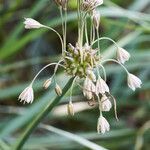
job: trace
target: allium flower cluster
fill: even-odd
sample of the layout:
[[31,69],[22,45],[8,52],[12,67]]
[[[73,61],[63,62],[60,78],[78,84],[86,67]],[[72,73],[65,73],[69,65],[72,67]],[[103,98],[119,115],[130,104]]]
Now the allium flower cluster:
[[[85,0],[77,1],[78,5],[78,39],[75,45],[69,43],[67,44],[66,36],[67,28],[67,6],[68,0],[54,0],[59,6],[61,14],[62,20],[62,26],[63,36],[60,35],[56,30],[52,28],[42,24],[35,20],[30,18],[26,18],[24,23],[26,29],[40,28],[44,28],[49,29],[57,34],[61,42],[62,48],[62,57],[60,61],[56,63],[51,63],[42,68],[34,78],[29,86],[20,94],[19,99],[25,103],[32,103],[34,98],[32,86],[35,80],[43,70],[50,66],[54,65],[55,66],[53,75],[43,83],[44,89],[48,89],[54,81],[55,85],[55,91],[58,96],[61,96],[62,90],[58,83],[56,81],[55,76],[59,67],[63,67],[65,74],[74,78],[73,82],[71,86],[70,95],[70,99],[69,103],[67,107],[68,113],[73,116],[75,112],[74,113],[74,108],[72,100],[72,93],[74,85],[77,81],[83,81],[82,85],[78,82],[77,86],[78,84],[82,88],[83,94],[88,100],[97,100],[99,107],[100,115],[98,119],[97,128],[98,133],[104,133],[110,130],[110,126],[107,120],[103,117],[103,112],[109,112],[113,105],[111,101],[112,99],[115,100],[111,94],[111,91],[108,84],[104,64],[107,62],[114,62],[120,65],[125,71],[127,75],[127,83],[129,87],[134,91],[136,88],[140,88],[142,83],[140,79],[134,75],[128,72],[128,71],[124,65],[125,62],[129,60],[130,56],[129,52],[122,48],[113,40],[107,37],[99,37],[99,33],[100,13],[96,12],[96,8],[102,4],[104,0]],[[108,40],[112,42],[116,47],[116,58],[112,59],[103,59],[100,49],[100,40]],[[92,21],[89,30],[86,25],[88,21],[87,17],[90,17]],[[103,72],[103,77],[100,73],[101,69]],[[97,47],[93,48],[94,44],[95,46],[97,42]],[[116,109],[115,102],[114,104],[114,105]]]

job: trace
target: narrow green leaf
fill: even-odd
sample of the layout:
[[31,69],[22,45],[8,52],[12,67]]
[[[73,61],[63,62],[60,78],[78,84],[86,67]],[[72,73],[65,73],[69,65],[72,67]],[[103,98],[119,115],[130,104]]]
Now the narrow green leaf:
[[70,139],[80,144],[93,150],[107,150],[107,149],[90,141],[82,137],[71,133],[60,129],[54,127],[49,125],[40,124],[40,127],[52,132],[53,132],[60,135]]

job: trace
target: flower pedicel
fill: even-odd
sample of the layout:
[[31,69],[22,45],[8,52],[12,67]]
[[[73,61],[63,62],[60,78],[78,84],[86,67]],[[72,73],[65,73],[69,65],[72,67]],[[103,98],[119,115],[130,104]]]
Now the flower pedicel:
[[[106,74],[105,69],[103,65],[107,62],[114,62],[120,65],[124,69],[127,74],[127,81],[128,85],[133,91],[137,88],[140,88],[142,83],[140,79],[134,75],[128,72],[128,71],[123,64],[130,59],[130,54],[124,49],[117,45],[115,41],[107,37],[99,37],[99,30],[100,16],[99,12],[97,12],[96,8],[103,4],[103,0],[77,0],[77,4],[78,10],[77,12],[78,16],[78,39],[75,45],[66,42],[67,21],[67,9],[69,0],[54,0],[59,7],[62,20],[62,25],[63,37],[54,29],[48,26],[42,24],[35,20],[31,18],[26,18],[24,23],[26,29],[33,29],[44,28],[49,29],[57,34],[60,40],[62,48],[62,56],[59,62],[55,63],[51,63],[42,68],[34,78],[29,86],[20,94],[19,99],[25,103],[32,103],[34,99],[34,95],[33,91],[32,86],[35,80],[43,70],[50,66],[55,66],[54,73],[51,77],[44,82],[43,86],[46,90],[50,86],[52,81],[55,81],[55,90],[58,96],[61,96],[62,90],[56,82],[55,77],[58,67],[63,67],[65,74],[74,78],[70,91],[70,100],[67,109],[69,114],[73,116],[74,114],[74,110],[72,100],[72,95],[73,87],[77,80],[83,79],[84,81],[83,86],[79,86],[83,88],[83,94],[87,99],[92,100],[97,100],[99,105],[100,115],[98,119],[97,128],[98,133],[104,133],[110,130],[110,126],[107,120],[103,116],[103,111],[109,111],[112,106],[110,99],[113,98],[114,102],[114,107],[116,108],[116,102],[110,92],[109,86],[107,84]],[[116,46],[116,50],[117,58],[115,59],[103,59],[102,55],[100,51],[100,40],[108,40],[112,42]],[[87,18],[89,17],[91,18],[91,22],[90,29],[87,28]],[[104,75],[105,76],[101,77],[99,70],[102,69]],[[92,48],[96,42],[97,44],[97,48]],[[88,34],[88,30],[90,30],[90,35]],[[116,109],[115,110],[116,115]]]

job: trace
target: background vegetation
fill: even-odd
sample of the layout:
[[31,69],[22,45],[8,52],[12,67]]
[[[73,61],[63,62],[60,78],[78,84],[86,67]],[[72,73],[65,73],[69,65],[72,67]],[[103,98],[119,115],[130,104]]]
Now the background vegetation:
[[[148,150],[150,141],[149,129],[150,125],[149,117],[150,107],[150,84],[149,80],[150,76],[150,50],[149,52],[150,29],[149,0],[128,0],[124,1],[120,0],[104,0],[104,4],[99,8],[101,15],[101,23],[100,32],[101,36],[107,36],[118,42],[120,46],[124,47],[130,52],[132,56],[130,60],[126,65],[128,69],[138,76],[143,82],[142,88],[133,92],[126,86],[126,77],[121,68],[114,64],[108,64],[106,68],[112,94],[116,97],[119,122],[115,120],[113,110],[106,115],[111,125],[111,131],[103,135],[96,134],[96,126],[98,115],[98,109],[88,105],[87,100],[83,97],[79,88],[75,88],[73,98],[75,105],[76,114],[73,118],[66,115],[66,104],[68,101],[68,94],[54,110],[41,122],[50,125],[47,131],[44,126],[38,126],[22,149],[25,150],[78,150],[87,150],[86,146],[95,146],[74,135],[78,135],[96,143],[108,149],[115,150],[126,150],[139,149]],[[51,75],[53,67],[44,72],[34,86],[35,94],[35,102],[31,105],[24,105],[17,100],[19,93],[26,87],[33,77],[42,66],[49,62],[58,61],[60,54],[60,45],[56,35],[44,29],[36,30],[25,30],[23,25],[24,17],[31,17],[45,24],[55,28],[60,31],[61,19],[60,21],[59,12],[56,6],[52,1],[44,0],[0,0],[0,140],[0,150],[8,149],[10,145],[16,141],[22,131],[44,107],[50,100],[56,96],[52,87],[46,91],[42,88],[43,81]],[[74,43],[77,39],[77,30],[76,15],[74,11],[76,8],[74,0],[70,0],[67,37],[68,42]],[[101,46],[104,57],[113,57],[113,47],[111,43],[102,41]],[[63,87],[69,78],[64,77],[64,73],[60,71],[58,74],[58,83]],[[59,128],[63,130],[57,130]],[[53,128],[53,126],[58,128]],[[69,132],[74,134],[69,134]]]

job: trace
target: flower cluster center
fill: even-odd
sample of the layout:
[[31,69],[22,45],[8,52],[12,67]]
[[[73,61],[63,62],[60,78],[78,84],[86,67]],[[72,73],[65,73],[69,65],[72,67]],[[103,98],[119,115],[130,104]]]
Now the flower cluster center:
[[86,77],[87,75],[87,71],[90,70],[88,69],[93,70],[93,67],[94,69],[97,63],[98,63],[100,59],[97,55],[97,51],[96,49],[92,49],[88,44],[85,44],[81,49],[76,43],[76,47],[75,47],[70,44],[68,46],[68,51],[65,53],[64,64],[65,65],[67,74],[71,75],[72,76],[77,76],[81,78]]

